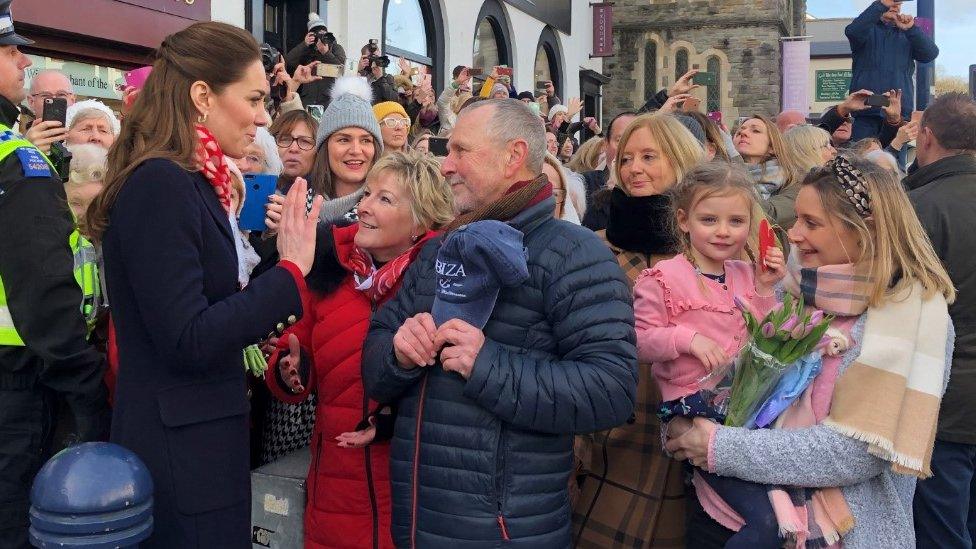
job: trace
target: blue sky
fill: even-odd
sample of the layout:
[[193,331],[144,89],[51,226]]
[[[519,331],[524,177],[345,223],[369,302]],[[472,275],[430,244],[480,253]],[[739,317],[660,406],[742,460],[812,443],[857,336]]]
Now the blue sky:
[[[936,17],[935,26],[936,42],[940,49],[940,54],[935,64],[945,67],[946,74],[964,77],[968,80],[968,68],[970,64],[976,64],[976,50],[974,46],[973,33],[976,28],[976,0],[935,0]],[[807,0],[807,12],[817,17],[854,17],[870,4],[872,0]],[[903,12],[916,14],[916,0],[903,3]]]

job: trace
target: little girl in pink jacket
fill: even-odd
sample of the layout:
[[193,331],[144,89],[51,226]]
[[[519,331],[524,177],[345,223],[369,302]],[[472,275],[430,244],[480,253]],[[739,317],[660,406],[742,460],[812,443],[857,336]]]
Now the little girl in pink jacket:
[[[734,302],[736,297],[761,318],[776,304],[774,285],[785,275],[785,260],[781,250],[774,246],[766,251],[765,268],[740,260],[763,215],[753,181],[742,168],[725,163],[708,163],[694,169],[670,191],[678,236],[684,247],[683,253],[658,263],[640,275],[634,289],[638,356],[641,363],[652,363],[652,374],[659,385],[664,401],[658,413],[664,423],[675,417],[704,417],[723,422],[725,416],[713,405],[711,392],[724,376],[708,374],[729,364],[747,341],[748,335],[742,313]],[[746,526],[725,546],[755,549],[780,546],[778,527],[764,487],[737,479],[723,478],[697,470],[722,498],[746,520]]]

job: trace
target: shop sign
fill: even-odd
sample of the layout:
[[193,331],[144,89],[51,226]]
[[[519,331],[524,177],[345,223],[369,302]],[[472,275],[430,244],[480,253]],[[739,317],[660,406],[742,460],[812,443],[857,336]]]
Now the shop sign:
[[593,11],[593,54],[589,57],[606,57],[614,55],[613,46],[613,23],[612,25],[613,12],[612,3],[595,3],[591,4]]
[[211,14],[210,5],[212,0],[116,0],[120,2],[189,19],[200,21],[210,19]]
[[115,100],[122,100],[121,89],[124,71],[116,68],[69,61],[65,61],[53,58],[33,55],[26,56],[32,61],[32,65],[25,70],[25,87],[29,89],[31,81],[40,71],[52,69],[65,73],[69,78],[72,84],[76,95]]
[[815,102],[826,102],[843,101],[848,95],[852,77],[852,70],[817,70],[815,73]]

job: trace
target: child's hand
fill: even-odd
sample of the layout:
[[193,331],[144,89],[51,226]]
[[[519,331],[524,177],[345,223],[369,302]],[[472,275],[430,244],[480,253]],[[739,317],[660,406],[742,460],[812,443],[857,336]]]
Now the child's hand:
[[690,353],[698,359],[705,367],[710,372],[730,362],[729,358],[723,349],[715,342],[711,339],[700,334],[696,334],[691,341],[690,349]]
[[766,269],[764,270],[761,265],[756,264],[756,288],[758,293],[763,296],[772,296],[776,283],[783,279],[786,273],[786,268],[784,255],[782,249],[775,245],[768,248],[767,249],[764,261]]

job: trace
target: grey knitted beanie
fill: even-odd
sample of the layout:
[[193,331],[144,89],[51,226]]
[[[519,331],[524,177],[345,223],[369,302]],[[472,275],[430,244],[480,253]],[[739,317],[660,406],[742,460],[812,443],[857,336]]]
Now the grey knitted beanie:
[[307,29],[310,33],[316,27],[326,28],[326,24],[317,13],[313,12],[309,14],[307,25]]
[[334,133],[342,128],[351,127],[360,128],[372,134],[375,140],[376,158],[379,158],[383,148],[382,135],[380,128],[372,109],[372,89],[364,78],[356,76],[344,76],[336,80],[331,91],[331,100],[322,117],[316,137],[316,151]]

